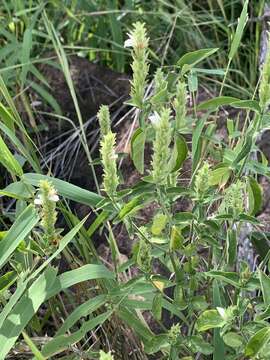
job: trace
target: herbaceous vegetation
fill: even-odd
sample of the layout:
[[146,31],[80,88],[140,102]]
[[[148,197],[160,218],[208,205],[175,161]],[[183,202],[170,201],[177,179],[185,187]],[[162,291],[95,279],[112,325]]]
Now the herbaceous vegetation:
[[[156,61],[146,20],[129,23],[127,35],[117,25],[113,2],[107,2],[112,41],[112,58],[105,59],[121,71],[125,66],[125,52],[130,51],[130,95],[125,104],[130,132],[124,152],[119,151],[119,137],[109,105],[101,105],[97,114],[97,124],[99,128],[98,151],[90,152],[85,125],[61,36],[50,19],[50,10],[42,4],[33,11],[31,2],[28,11],[35,14],[33,23],[27,18],[28,10],[16,8],[16,16],[27,17],[18,24],[10,21],[9,29],[23,32],[22,68],[19,79],[11,76],[10,67],[16,69],[18,59],[9,57],[14,39],[7,30],[3,30],[6,67],[1,78],[0,132],[0,161],[7,185],[0,190],[2,205],[0,241],[0,303],[0,358],[69,359],[216,359],[270,359],[270,261],[269,234],[260,214],[265,198],[261,181],[270,177],[268,162],[260,143],[269,128],[270,80],[270,46],[265,53],[264,64],[252,70],[259,72],[256,85],[252,76],[246,82],[246,91],[229,92],[234,81],[236,90],[242,86],[241,70],[234,67],[245,62],[242,48],[250,18],[248,0],[242,3],[238,21],[234,24],[225,61],[224,50],[213,46],[192,49],[173,61],[178,50],[169,44],[165,48],[170,64]],[[35,122],[25,87],[30,71],[43,85],[36,88],[56,113],[59,120],[68,119],[59,112],[52,93],[41,91],[46,80],[30,60],[32,34],[52,43],[73,101],[78,122],[74,127],[93,179],[94,189],[86,189],[67,180],[55,177],[49,165],[44,166],[41,152],[35,141],[38,137],[37,129],[30,131],[11,89],[14,84],[20,84],[30,123]],[[63,5],[72,21],[62,25],[76,43],[89,24],[81,22],[87,14],[80,12],[76,16],[76,1],[69,8]],[[201,99],[199,95],[205,79],[201,74],[221,77],[206,99]],[[74,210],[74,203],[89,207],[88,215],[82,219]],[[123,256],[120,247],[120,234],[131,249],[128,257]],[[214,64],[219,55],[226,63],[223,69],[215,69]],[[41,20],[43,25],[31,32],[27,26]],[[98,242],[106,243],[107,257],[98,249]],[[167,14],[165,1],[162,16],[169,16],[175,9],[174,4]],[[228,9],[218,2],[224,18]],[[126,165],[129,174],[127,181],[123,170]],[[218,38],[217,25],[214,20],[213,29]],[[5,1],[5,11],[13,11]],[[131,182],[131,172],[137,174]],[[98,21],[96,29],[103,29]],[[213,2],[207,1],[212,10]]]

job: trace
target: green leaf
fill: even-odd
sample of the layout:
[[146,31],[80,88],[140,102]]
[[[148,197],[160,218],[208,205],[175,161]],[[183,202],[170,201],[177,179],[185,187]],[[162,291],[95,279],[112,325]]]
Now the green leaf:
[[202,311],[207,309],[209,305],[206,300],[205,296],[199,295],[195,296],[194,296],[191,301],[192,305],[192,308],[197,311]]
[[57,277],[56,280],[50,289],[47,295],[47,299],[57,294],[64,289],[68,288],[72,286],[77,283],[89,280],[98,279],[114,279],[115,276],[113,272],[109,271],[104,265],[94,264],[87,264],[77,269],[65,272]]
[[170,172],[174,172],[180,169],[181,166],[187,157],[188,153],[188,148],[185,140],[180,134],[176,134],[175,137],[174,145],[171,158],[169,164]]
[[234,122],[233,120],[228,118],[227,120],[227,124],[226,124],[227,126],[227,130],[230,138],[231,137],[232,137],[235,131],[234,128]]
[[20,243],[30,232],[33,228],[39,221],[39,217],[35,209],[32,205],[29,205],[20,215],[16,220],[7,233],[4,238],[0,243],[0,268],[5,264],[9,257],[14,251]]
[[68,331],[80,318],[85,317],[97,310],[100,307],[105,304],[107,300],[107,296],[105,295],[99,295],[95,297],[90,299],[77,307],[75,309],[66,319],[63,324],[58,331],[57,330],[56,336],[62,335]]
[[270,237],[270,233],[268,232],[252,231],[249,236],[249,237],[251,240],[252,244],[255,248],[261,259],[262,260],[266,257],[270,248],[269,243]]
[[212,270],[204,273],[205,275],[216,279],[221,280],[236,287],[240,287],[240,281],[239,276],[238,274],[233,272],[217,271]]
[[142,205],[142,202],[143,196],[141,195],[138,196],[133,198],[132,200],[125,204],[124,205],[121,209],[118,216],[120,220],[122,220],[132,212],[133,212],[134,208],[136,208],[140,205]]
[[167,101],[168,97],[167,83],[166,86],[162,89],[156,94],[155,94],[150,98],[150,102],[153,106],[158,105]]
[[117,312],[118,316],[131,328],[145,341],[146,341],[150,342],[153,338],[154,334],[152,332],[137,316],[137,315],[127,308],[121,307]]
[[210,172],[209,183],[212,186],[216,185],[223,186],[226,184],[231,174],[231,171],[228,165],[226,164],[221,164],[220,166]]
[[228,260],[228,264],[229,266],[233,266],[235,263],[237,255],[237,235],[235,230],[233,229],[229,229],[227,233],[227,252],[228,252],[227,256]]
[[209,48],[205,49],[201,49],[191,52],[187,53],[180,58],[177,63],[178,66],[182,67],[185,65],[189,65],[189,66],[185,68],[189,70],[193,67],[200,62],[213,54],[220,49],[218,48]]
[[270,304],[269,304],[264,311],[255,315],[255,321],[261,321],[266,320],[270,318]]
[[198,90],[198,79],[197,74],[196,72],[192,70],[189,74],[188,77],[188,88],[190,92],[194,92]]
[[75,236],[81,228],[87,219],[87,217],[85,217],[85,218],[70,230],[61,240],[57,250],[55,250],[51,256],[44,261],[42,263],[38,269],[32,274],[30,278],[34,278],[44,269],[49,265],[51,261],[57,257],[63,250],[67,245]]
[[34,188],[30,185],[27,186],[26,184],[21,181],[20,181],[9,184],[5,189],[0,190],[0,196],[6,196],[11,197],[16,199],[20,199],[22,200],[30,198],[34,193]]
[[253,357],[257,355],[258,353],[263,347],[265,345],[269,342],[270,338],[270,327],[265,327],[254,333],[256,334],[252,336],[248,342],[245,349],[245,355],[249,357]]
[[62,110],[54,96],[43,87],[45,86],[41,86],[33,81],[32,80],[29,84],[34,91],[41,96],[41,98],[45,100],[48,104],[54,110],[56,114],[62,114]]
[[91,237],[100,226],[104,224],[107,219],[109,215],[106,211],[103,210],[96,218],[93,222],[89,227],[87,231],[88,238],[89,237]]
[[[169,344],[168,340],[168,336],[165,334],[161,334],[157,335],[154,335],[151,340],[152,341],[144,341],[144,345],[145,353],[150,355],[153,354],[154,354],[160,351],[164,348],[168,348],[170,344]],[[173,358],[171,359],[175,360],[177,359]]]
[[240,101],[237,98],[228,96],[219,96],[203,102],[198,105],[197,108],[199,110],[209,110],[213,111],[217,110],[220,106],[228,105],[232,105],[230,104]]
[[252,110],[253,111],[259,113],[261,112],[261,109],[258,101],[254,100],[241,100],[231,103],[231,106],[237,108]]
[[243,7],[240,17],[238,20],[238,23],[236,31],[233,38],[229,54],[229,60],[233,60],[232,59],[236,53],[240,44],[240,43],[243,33],[245,26],[248,20],[248,0],[246,0]]
[[23,88],[26,78],[29,68],[30,64],[30,54],[32,46],[32,29],[26,29],[24,33],[22,48],[21,60],[22,66],[22,70],[20,80],[21,78],[21,85]]
[[153,315],[155,320],[160,321],[162,316],[162,295],[159,291],[154,297],[153,301],[152,310]]
[[0,341],[1,345],[0,350],[0,359],[4,359],[15,343],[18,337],[24,328],[36,312],[40,306],[46,299],[47,293],[50,288],[54,282],[56,275],[56,269],[48,266],[44,273],[34,282],[26,293],[16,305],[11,313],[4,322],[0,330]]
[[260,271],[259,272],[259,277],[262,290],[264,302],[265,306],[268,306],[270,303],[270,277],[267,276],[264,272]]
[[180,213],[176,213],[173,217],[174,222],[177,223],[185,222],[189,222],[195,219],[195,217],[193,213],[189,212],[178,212]]
[[[10,128],[5,125],[5,124],[0,122],[0,128],[3,132],[16,147],[17,149],[24,158],[28,160],[29,163],[36,172],[39,172],[39,165],[37,159],[35,160],[34,161],[35,155],[34,153],[34,158],[31,156],[31,151],[28,150],[22,143]],[[27,137],[27,134],[24,134],[25,137]],[[0,83],[1,81],[1,76],[0,78]]]
[[205,341],[202,337],[198,335],[193,335],[195,336],[191,336],[188,342],[189,347],[191,348],[192,352],[197,353],[201,353],[204,355],[211,355],[213,352],[213,346]]
[[79,330],[75,332],[70,335],[61,335],[56,337],[49,342],[44,346],[42,350],[42,354],[47,358],[62,352],[68,348],[72,345],[77,343],[79,341],[89,332],[96,327],[101,325],[112,315],[112,311],[107,311],[89,320],[84,322]]
[[207,310],[202,313],[197,320],[197,329],[199,332],[206,331],[213,328],[219,328],[224,326],[225,325],[225,321],[224,320],[221,316],[217,310],[211,309],[213,310]]
[[154,216],[153,223],[151,227],[151,231],[153,235],[157,236],[161,234],[161,233],[165,228],[168,221],[168,219],[166,215],[159,213]]
[[13,175],[21,176],[23,173],[22,167],[21,167],[19,163],[9,150],[1,136],[0,137],[0,163]]
[[182,247],[184,242],[184,238],[181,233],[181,229],[173,225],[171,229],[170,242],[170,249],[174,251],[174,250],[178,250]]
[[145,131],[144,131],[140,128],[138,128],[134,133],[131,140],[131,157],[133,161],[134,165],[141,175],[144,173],[144,152],[146,136]]
[[28,291],[24,294],[4,321],[2,326],[0,328],[0,343],[6,344],[0,348],[0,359],[4,357],[11,349],[19,335],[34,315],[42,303],[64,290],[80,282],[96,279],[113,279],[115,275],[104,266],[95,264],[87,264],[77,269],[66,272],[56,277],[56,271],[54,268],[46,266],[46,270],[31,286]]
[[0,104],[0,116],[4,123],[10,131],[14,132],[14,120],[12,116],[7,107],[5,107],[1,102]]
[[7,272],[3,275],[0,278],[0,294],[12,285],[16,280],[18,276],[16,272],[17,271],[11,271]]
[[249,214],[241,213],[238,217],[239,221],[248,222],[252,224],[260,224],[259,220],[256,217],[248,215]]
[[249,154],[252,147],[252,136],[247,134],[245,140],[244,144],[240,151],[237,155],[232,164],[233,167],[237,166],[242,159],[243,159]]
[[56,178],[44,175],[32,173],[27,173],[22,176],[23,179],[34,186],[38,187],[40,180],[47,180],[51,182],[56,189],[59,195],[63,196],[63,197],[74,201],[83,204],[87,205],[91,207],[96,207],[99,202],[104,199],[104,197],[77,186]]
[[40,272],[46,268],[54,258],[56,258],[65,247],[73,238],[80,229],[86,220],[86,217],[78,224],[67,234],[63,237],[57,250],[46,260],[39,266],[37,270],[33,273],[23,282],[19,281],[17,288],[15,292],[11,297],[0,314],[0,329],[6,318],[10,313],[12,309],[16,304],[19,300],[25,290],[28,283],[32,280],[36,278]]
[[242,346],[243,346],[244,340],[240,335],[234,332],[229,332],[224,335],[223,336],[223,340],[226,345],[233,348],[238,348]]
[[263,197],[262,188],[254,178],[250,176],[249,178],[248,176],[248,190],[249,214],[252,215],[256,215],[260,210],[262,206],[263,201]]

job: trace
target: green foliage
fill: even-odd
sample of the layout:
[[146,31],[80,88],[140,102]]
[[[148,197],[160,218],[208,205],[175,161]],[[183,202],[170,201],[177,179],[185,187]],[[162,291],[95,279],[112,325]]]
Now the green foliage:
[[[14,74],[7,72],[1,83],[0,126],[0,163],[7,172],[8,185],[0,191],[5,210],[1,215],[0,250],[0,307],[0,359],[9,356],[11,351],[21,351],[22,336],[36,359],[63,358],[99,358],[103,360],[118,358],[117,343],[132,338],[133,352],[144,358],[151,357],[171,360],[200,358],[229,359],[269,359],[270,313],[269,243],[258,215],[262,207],[264,195],[260,183],[261,176],[270,177],[268,164],[257,142],[269,127],[268,92],[268,55],[254,96],[247,95],[254,84],[252,79],[245,81],[248,88],[238,91],[239,98],[231,94],[223,95],[223,90],[230,88],[233,77],[229,70],[244,61],[240,54],[248,17],[248,0],[244,5],[235,31],[216,21],[210,0],[211,16],[217,38],[223,31],[225,40],[231,36],[227,65],[223,63],[224,53],[211,44],[184,54],[174,54],[173,47],[168,49],[168,59],[159,60],[149,41],[145,23],[138,22],[132,27],[125,45],[132,48],[131,100],[126,103],[135,110],[135,130],[130,138],[131,160],[141,176],[137,183],[120,189],[121,165],[117,161],[116,134],[112,133],[108,106],[102,106],[98,114],[101,136],[98,164],[102,164],[104,189],[98,194],[52,176],[42,174],[38,148],[31,139],[8,90],[12,84],[18,82],[22,93],[29,84],[30,72],[46,87],[46,82],[33,64],[33,52],[40,42],[53,44],[74,102],[79,122],[80,138],[99,193],[99,186],[86,135],[63,43],[72,39],[72,44],[78,44],[86,33],[96,40],[93,44],[108,46],[113,52],[106,62],[123,71],[127,57],[123,49],[123,25],[116,14],[120,5],[114,1],[107,1],[106,18],[96,18],[90,24],[80,2],[60,3],[53,1],[36,7],[34,0],[27,9],[24,0],[4,5],[9,21],[1,30],[7,47],[0,54],[7,68],[17,69]],[[238,248],[242,246],[242,232],[246,227],[259,243],[258,230],[264,242],[263,254],[252,265],[238,259]],[[224,76],[219,84],[219,95],[197,105],[198,94],[203,76]],[[245,116],[242,123],[234,110],[227,121],[227,135],[219,139],[219,109],[240,109]],[[118,227],[121,223],[125,239],[133,248],[129,259],[123,258],[118,247]],[[161,11],[169,25],[177,8],[173,1],[166,16],[167,2],[153,2],[153,14]],[[80,221],[73,207],[73,202],[89,206],[92,216]],[[92,239],[94,235],[108,242],[109,258],[97,253],[97,242]],[[226,19],[229,1],[219,2],[218,6]],[[217,69],[197,68],[198,64],[213,66],[214,61],[225,66]],[[94,59],[98,49],[88,48],[88,57]],[[51,13],[59,6],[62,12],[51,21]],[[137,12],[143,14],[148,5],[142,1]],[[156,326],[151,329],[144,315],[145,311]],[[174,66],[158,67],[174,57]],[[145,160],[149,148],[152,156],[150,166]],[[197,6],[186,5],[192,17]],[[151,211],[148,217],[142,219],[143,213],[150,205]],[[57,227],[59,221],[64,224],[63,236]],[[113,44],[108,45],[105,39],[110,32]],[[92,2],[91,14],[95,13],[97,2]],[[127,0],[125,12],[134,8]],[[178,32],[178,17],[173,25]],[[53,94],[46,101],[52,105]],[[158,36],[163,23],[156,30]],[[65,18],[57,21],[64,12]],[[166,318],[174,320],[168,324]]]

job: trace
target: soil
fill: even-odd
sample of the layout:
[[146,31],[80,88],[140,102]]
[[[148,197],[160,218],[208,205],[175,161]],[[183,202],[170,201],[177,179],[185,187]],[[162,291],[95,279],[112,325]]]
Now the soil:
[[[89,61],[86,59],[73,55],[68,57],[70,74],[73,82],[80,110],[85,121],[96,114],[101,104],[109,105],[116,103],[118,108],[128,95],[130,86],[129,77],[125,74],[119,73],[110,69]],[[58,103],[64,115],[73,120],[76,120],[76,112],[72,98],[64,75],[57,62],[53,64],[43,64],[38,67],[40,71],[50,86],[50,92]],[[45,54],[47,58],[54,54]]]

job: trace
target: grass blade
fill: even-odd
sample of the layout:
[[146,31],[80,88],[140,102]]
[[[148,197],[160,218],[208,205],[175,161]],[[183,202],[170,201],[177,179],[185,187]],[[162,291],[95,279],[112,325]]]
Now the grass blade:
[[239,47],[244,30],[245,27],[248,20],[248,0],[246,0],[243,7],[238,23],[236,31],[233,38],[229,54],[229,60],[230,62],[236,53]]
[[0,163],[13,175],[21,176],[23,173],[22,167],[21,167],[19,163],[16,159],[12,154],[5,143],[1,136],[0,137]]
[[32,352],[35,356],[35,360],[46,360],[45,358],[38,349],[34,343],[28,335],[24,332],[22,334],[26,343],[29,347]]
[[66,333],[80,318],[87,316],[97,309],[101,306],[104,305],[107,300],[107,296],[105,295],[99,295],[94,298],[92,298],[79,306],[69,315],[59,330],[57,331],[56,336],[62,335]]
[[70,335],[61,335],[56,337],[44,346],[42,353],[47,358],[62,352],[72,345],[76,343],[84,337],[86,333],[90,331],[96,327],[101,325],[112,315],[112,311],[107,311],[89,320],[84,322],[80,329]]
[[0,330],[0,342],[1,346],[0,351],[0,359],[4,359],[15,343],[18,337],[24,328],[38,309],[41,304],[45,301],[47,293],[49,289],[54,283],[56,276],[56,268],[48,267],[44,273],[33,283],[27,292],[15,306],[11,314],[7,317],[2,326]]
[[64,181],[56,178],[44,175],[32,173],[28,173],[23,175],[23,179],[34,186],[39,186],[40,180],[49,180],[53,185],[56,189],[59,194],[65,198],[87,205],[91,207],[95,207],[100,201],[104,199],[103,197],[97,194]]
[[20,215],[16,220],[9,230],[7,234],[4,238],[0,243],[0,268],[5,264],[9,257],[20,243],[30,232],[33,228],[39,221],[39,217],[35,209],[32,205],[29,205]]

